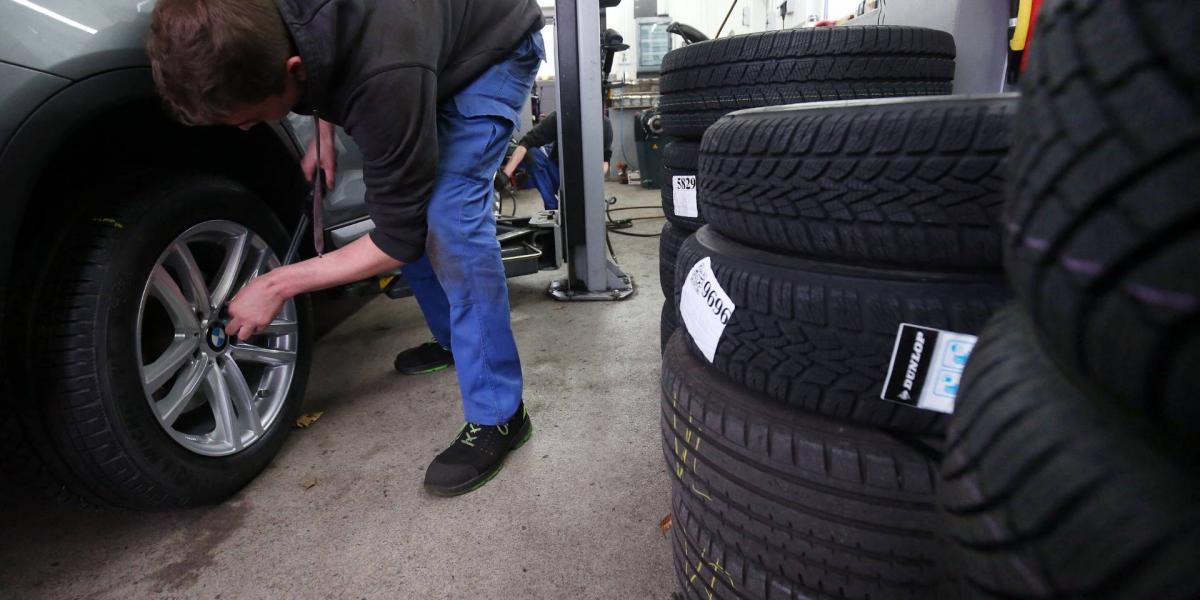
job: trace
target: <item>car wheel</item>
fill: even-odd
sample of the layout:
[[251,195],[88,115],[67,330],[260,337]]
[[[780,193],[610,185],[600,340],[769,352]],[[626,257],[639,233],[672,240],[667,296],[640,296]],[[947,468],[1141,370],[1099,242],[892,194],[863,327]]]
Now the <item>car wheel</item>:
[[665,135],[699,141],[708,127],[730,111],[806,102],[951,94],[955,68],[955,43],[951,34],[928,28],[885,26],[792,29],[728,37],[690,45],[667,53],[662,64],[660,107]]
[[1040,14],[1018,117],[1011,160],[1014,170],[1005,211],[1005,263],[1017,296],[1036,323],[1052,355],[1068,369],[1099,384],[1106,392],[1100,401],[1118,401],[1133,414],[1148,413],[1184,451],[1197,449],[1196,432],[1200,419],[1200,267],[1200,199],[1194,183],[1200,162],[1200,47],[1200,2],[1174,3],[1164,1],[1102,0],[1055,2]]
[[711,366],[737,383],[787,405],[855,423],[908,433],[935,434],[944,431],[947,417],[942,413],[880,399],[900,324],[905,323],[973,335],[979,333],[990,317],[1012,297],[1000,274],[930,273],[869,268],[808,260],[761,251],[726,238],[707,225],[684,242],[677,262],[675,303],[688,344],[700,357],[706,353],[696,341],[707,332],[691,330],[682,305],[686,294],[705,294],[698,287],[703,270],[711,268],[714,286],[728,295],[732,310],[709,351]]
[[669,222],[663,225],[660,237],[660,263],[659,267],[661,288],[665,297],[670,298],[674,297],[674,278],[676,262],[679,250],[686,238],[690,236],[692,232]]
[[676,573],[687,598],[946,598],[955,596],[939,537],[941,523],[935,500],[936,465],[929,457],[896,437],[869,427],[859,427],[804,411],[794,410],[734,384],[688,350],[682,332],[666,345],[663,362],[661,424],[664,456],[672,483]]
[[236,183],[217,178],[188,175],[149,189],[132,202],[110,205],[75,223],[52,265],[43,288],[33,344],[35,393],[39,399],[39,420],[49,442],[38,451],[55,455],[66,487],[94,502],[142,510],[219,502],[242,487],[264,468],[281,446],[302,401],[310,360],[309,310],[306,298],[290,299],[268,331],[247,340],[233,340],[224,330],[228,303],[248,280],[279,266],[288,241],[282,225],[262,201]]
[[668,343],[678,326],[678,321],[675,307],[671,298],[667,298],[664,302],[660,315],[660,352],[664,352]]
[[699,186],[700,212],[712,228],[740,242],[770,251],[838,263],[936,271],[1000,272],[1001,268],[1000,218],[1007,175],[1007,158],[1018,97],[1012,96],[938,97],[860,101],[829,105],[780,108],[727,116],[710,129],[702,149]]
[[1031,319],[1018,307],[1004,309],[983,332],[964,373],[958,406],[948,428],[938,498],[972,598],[1196,598],[1200,593],[1197,559],[1200,555],[1200,488],[1194,476],[1194,460],[1175,459],[1161,446],[1162,430],[1140,415],[1120,413],[1094,400],[1098,389],[1090,382],[1076,380],[1059,368],[1040,343]]
[[[673,141],[666,145],[663,155],[663,174],[661,192],[661,197],[664,214],[669,222],[682,230],[694,232],[705,224],[697,198],[697,168],[700,146],[698,142],[680,141]],[[694,212],[698,216],[684,216],[676,213],[675,177],[690,177],[691,189],[689,198],[681,194],[687,194],[685,190],[680,190],[680,208]],[[687,180],[681,180],[681,185],[686,184]]]

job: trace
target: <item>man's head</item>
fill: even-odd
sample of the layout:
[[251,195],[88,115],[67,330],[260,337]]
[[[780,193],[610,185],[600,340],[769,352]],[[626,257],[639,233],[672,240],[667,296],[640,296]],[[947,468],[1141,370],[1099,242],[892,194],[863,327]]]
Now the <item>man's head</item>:
[[283,22],[272,0],[158,0],[146,45],[158,91],[180,120],[189,125],[228,124],[247,129],[260,122],[284,117],[298,101],[306,72],[300,57],[295,55]]

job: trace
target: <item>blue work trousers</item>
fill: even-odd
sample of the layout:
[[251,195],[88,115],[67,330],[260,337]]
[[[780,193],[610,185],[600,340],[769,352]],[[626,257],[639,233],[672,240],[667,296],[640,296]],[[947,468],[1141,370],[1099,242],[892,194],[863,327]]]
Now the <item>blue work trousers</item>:
[[438,107],[439,165],[428,209],[428,235],[425,256],[402,268],[436,340],[453,352],[467,422],[494,426],[510,420],[522,400],[522,370],[511,326],[507,284],[492,209],[494,179],[545,54],[541,33],[531,33],[504,61],[497,63],[467,87]]
[[560,185],[559,165],[551,160],[545,146],[542,148],[533,148],[528,151],[528,160],[532,165],[530,169],[530,174],[532,181],[542,197],[545,210],[558,210],[558,196]]

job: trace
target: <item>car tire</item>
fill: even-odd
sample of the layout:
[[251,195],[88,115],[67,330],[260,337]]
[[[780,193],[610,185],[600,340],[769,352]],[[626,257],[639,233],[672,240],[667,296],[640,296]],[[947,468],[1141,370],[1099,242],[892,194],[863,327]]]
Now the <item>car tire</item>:
[[955,70],[955,43],[951,34],[930,29],[892,26],[866,26],[862,27],[793,29],[728,37],[694,44],[667,53],[662,65],[660,107],[665,135],[698,141],[710,125],[729,112],[750,108],[819,101],[950,94]]
[[[666,145],[663,156],[663,174],[661,192],[663,211],[669,221],[678,227],[689,232],[694,232],[706,223],[698,199],[695,206],[696,217],[682,216],[675,212],[675,177],[690,177],[692,182],[696,182],[700,143],[685,141],[672,141]],[[698,196],[698,189],[693,188],[694,193]]]
[[1070,380],[1041,349],[1028,315],[1012,307],[1001,312],[983,333],[967,366],[958,403],[948,431],[939,498],[974,597],[1033,598],[1195,598],[1200,596],[1200,487],[1188,465],[1172,464],[1151,441],[1157,436],[1146,420],[1106,411],[1091,398],[1095,392]]
[[666,346],[671,337],[678,328],[678,319],[676,310],[672,300],[668,297],[664,302],[661,312],[660,319],[660,351],[665,351]]
[[[900,324],[905,323],[968,334],[978,334],[991,315],[1011,297],[1001,275],[908,272],[823,263],[768,253],[729,240],[707,226],[688,239],[681,248],[676,271],[676,304],[679,308],[686,281],[695,264],[708,257],[716,279],[735,306],[715,349],[711,366],[741,385],[796,408],[865,425],[918,434],[942,432],[947,419],[944,414],[880,399]],[[701,357],[702,352],[692,340],[689,345]],[[680,326],[686,331],[687,321],[681,317]]]
[[659,271],[660,275],[660,283],[664,296],[669,299],[674,297],[674,279],[677,256],[680,248],[687,237],[691,235],[691,231],[681,228],[669,222],[664,225],[660,235]]
[[1000,221],[1017,95],[858,101],[746,112],[725,117],[710,129],[703,144],[699,179],[701,211],[710,225],[725,236],[762,249],[840,263],[939,271],[1001,271]]
[[1147,413],[1168,432],[1196,446],[1194,433],[1200,422],[1200,257],[1200,199],[1195,190],[1195,176],[1200,170],[1200,47],[1195,28],[1200,25],[1200,4],[1126,0],[1058,1],[1042,10],[1028,72],[1023,76],[1023,97],[1014,146],[1014,178],[1006,211],[1006,263],[1018,297],[1032,316],[1053,353],[1071,369],[1095,381],[1136,413]]
[[[311,358],[310,312],[306,296],[284,304],[284,311],[269,333],[235,343],[215,327],[202,332],[179,328],[179,320],[199,325],[204,310],[219,324],[221,312],[202,307],[201,298],[216,301],[222,310],[243,280],[276,267],[289,242],[282,225],[261,200],[236,183],[216,177],[185,175],[148,188],[131,201],[110,204],[71,225],[67,241],[54,258],[43,286],[31,351],[31,380],[40,403],[31,425],[47,434],[35,450],[59,467],[57,475],[67,490],[93,504],[147,510],[203,505],[226,499],[258,474],[277,453],[300,409]],[[204,422],[211,417],[212,430],[204,434]]]
[[954,585],[946,572],[940,533],[941,519],[935,502],[936,463],[923,453],[885,433],[786,408],[735,385],[688,351],[683,335],[677,333],[664,353],[662,415],[663,450],[672,482],[676,572],[688,597],[761,599],[781,597],[898,598],[923,599],[949,597]]

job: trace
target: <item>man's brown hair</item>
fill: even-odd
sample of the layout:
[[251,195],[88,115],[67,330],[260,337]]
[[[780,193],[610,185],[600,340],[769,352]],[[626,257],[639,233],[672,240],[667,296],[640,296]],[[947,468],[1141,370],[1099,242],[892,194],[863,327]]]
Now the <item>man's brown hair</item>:
[[235,107],[261,101],[284,90],[287,60],[292,53],[289,36],[272,0],[159,0],[155,8],[146,46],[157,88],[171,110],[186,124],[195,125],[220,123]]

